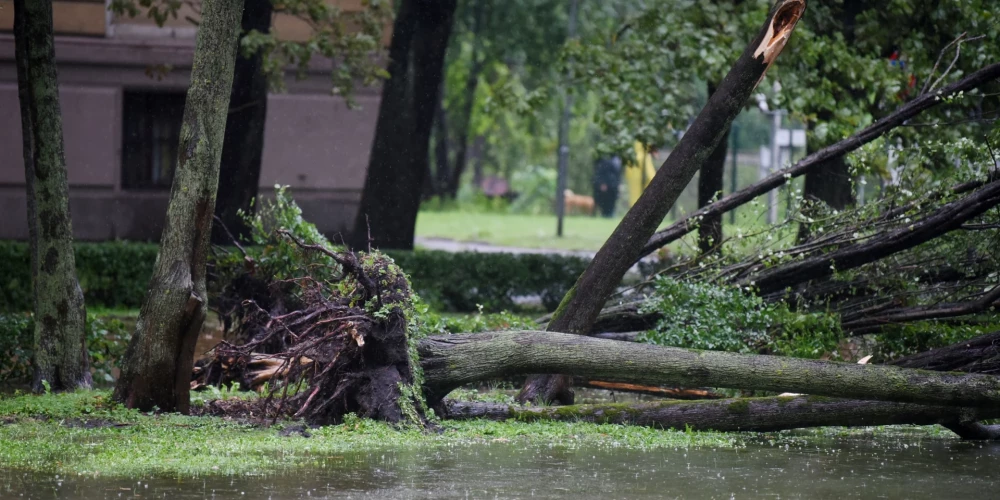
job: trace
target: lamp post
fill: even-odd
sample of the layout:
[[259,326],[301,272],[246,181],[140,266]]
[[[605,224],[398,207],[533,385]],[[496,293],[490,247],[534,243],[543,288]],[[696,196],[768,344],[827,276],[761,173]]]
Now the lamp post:
[[[556,205],[557,219],[557,237],[563,237],[563,223],[565,212],[565,192],[567,184],[567,178],[569,147],[569,126],[573,97],[567,85],[564,89],[564,102],[562,114],[560,118],[558,133],[559,134]],[[575,37],[578,6],[578,0],[570,0],[569,9],[569,17],[567,35],[568,40]]]

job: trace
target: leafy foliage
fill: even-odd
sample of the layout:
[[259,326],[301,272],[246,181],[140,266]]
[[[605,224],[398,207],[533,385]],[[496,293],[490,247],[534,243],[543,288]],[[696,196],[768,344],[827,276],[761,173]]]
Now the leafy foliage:
[[[127,347],[130,333],[126,325],[120,319],[103,317],[93,314],[88,314],[85,329],[87,351],[90,357],[90,368],[95,384],[106,384],[113,381],[113,372]],[[34,329],[34,317],[29,314],[0,314],[0,383],[11,383],[24,382],[30,379],[31,375],[32,338]]]
[[[345,97],[348,106],[357,107],[354,97],[357,81],[368,87],[390,76],[378,62],[385,52],[382,42],[384,29],[393,15],[391,2],[380,0],[363,0],[360,11],[348,11],[323,0],[288,0],[274,3],[274,15],[286,15],[309,26],[309,37],[305,40],[293,40],[284,38],[274,25],[267,34],[255,29],[242,34],[239,42],[241,53],[248,57],[259,52],[263,57],[263,68],[272,91],[285,91],[286,68],[295,66],[298,79],[305,78],[316,57],[333,60],[331,72],[331,93]],[[172,19],[177,20],[180,13],[186,8],[200,14],[194,2],[178,0],[112,0],[108,8],[114,14],[130,17],[145,16],[162,26]],[[197,19],[186,15],[187,22],[197,25]]]
[[839,323],[835,316],[819,313],[794,313],[781,303],[768,303],[748,290],[735,286],[681,281],[669,276],[660,276],[655,279],[653,292],[640,309],[641,313],[658,312],[662,315],[655,328],[642,334],[639,340],[660,345],[746,353],[768,352],[799,357],[815,358],[834,351],[840,338]]
[[[79,242],[74,244],[77,274],[88,308],[100,307],[111,308],[138,308],[145,294],[158,249],[157,244],[117,241],[99,243]],[[19,312],[32,310],[32,283],[30,273],[28,246],[25,242],[9,241],[0,241],[0,312]]]

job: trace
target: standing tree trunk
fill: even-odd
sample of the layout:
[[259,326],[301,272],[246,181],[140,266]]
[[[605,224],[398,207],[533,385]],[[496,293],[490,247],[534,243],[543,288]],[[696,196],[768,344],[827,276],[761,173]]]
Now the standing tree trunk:
[[[715,150],[729,126],[780,52],[805,9],[805,0],[778,0],[759,33],[738,59],[689,129],[665,161],[639,199],[628,212],[570,291],[566,294],[547,327],[549,331],[586,334],[627,271],[637,259],[642,249],[691,179]],[[531,376],[517,397],[519,402],[538,401],[557,401],[564,404],[572,404],[573,396],[568,378],[556,376]]]
[[[700,170],[698,189],[698,208],[700,209],[711,204],[723,190],[726,155],[730,130],[728,126],[723,136],[714,150]],[[700,222],[699,231],[699,249],[702,253],[706,253],[721,242],[723,234],[722,229],[722,213],[704,217]],[[708,87],[709,98],[715,93],[716,86],[709,82]]]
[[[253,212],[252,200],[257,197],[262,160],[268,89],[266,76],[263,71],[263,54],[258,51],[248,56],[239,51],[235,66],[220,167],[220,177],[226,181],[219,186],[215,212],[223,224],[213,227],[212,241],[217,244],[228,244],[232,242],[222,226],[229,229],[236,238],[248,236],[248,228],[237,212],[241,209],[248,214]],[[244,35],[253,30],[263,33],[270,31],[273,8],[271,0],[247,0],[241,22],[241,28]]]
[[390,48],[389,79],[385,82],[366,180],[358,213],[351,235],[350,245],[357,250],[366,250],[369,245],[380,248],[412,249],[417,214],[419,209],[422,187],[429,170],[429,149],[430,135],[443,77],[444,57],[451,31],[456,0],[403,0],[395,20]]
[[[822,203],[838,211],[843,210],[855,204],[856,196],[845,155],[841,155],[826,160],[805,176],[803,195],[805,199],[813,203]],[[799,242],[804,242],[810,237],[807,224],[800,224],[797,238]],[[814,210],[810,210],[806,206],[804,215],[815,215]]]
[[[481,40],[479,40],[487,12],[487,8],[492,8],[492,2],[480,0],[473,3],[473,17],[470,33],[472,37],[472,48],[470,69],[466,79],[459,123],[456,128],[457,146],[454,164],[447,188],[447,193],[450,198],[456,199],[462,176],[468,164],[468,153],[470,137],[470,132],[476,92],[478,88],[479,79],[485,65],[479,56]],[[474,185],[478,188],[481,181],[481,172],[474,179]]]
[[147,411],[156,407],[163,411],[187,412],[189,408],[189,387],[196,341],[206,314],[206,264],[219,176],[219,169],[232,85],[243,0],[205,0],[202,8],[203,18],[198,30],[191,77],[180,135],[179,156],[159,252],[136,326],[122,363],[121,375],[115,387],[114,398],[128,407]]
[[432,188],[432,195],[442,197],[445,195],[451,173],[451,165],[449,159],[449,148],[448,121],[447,114],[443,103],[444,89],[442,86],[435,122],[435,148],[434,152],[436,165],[433,178],[431,182]]
[[14,4],[15,52],[22,131],[32,277],[34,288],[33,390],[40,391],[46,383],[53,390],[69,390],[90,387],[92,383],[85,342],[85,309],[83,293],[76,279],[66,166],[64,152],[57,72],[55,61],[52,2],[16,0]]

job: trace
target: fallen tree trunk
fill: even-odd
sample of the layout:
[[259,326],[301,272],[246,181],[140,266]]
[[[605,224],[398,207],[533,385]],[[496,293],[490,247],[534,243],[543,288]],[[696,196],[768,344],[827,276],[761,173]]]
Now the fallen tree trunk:
[[661,429],[766,432],[812,427],[835,426],[922,425],[942,424],[966,439],[996,439],[998,426],[984,426],[973,421],[1000,417],[1000,408],[957,408],[953,406],[850,400],[809,396],[713,400],[709,401],[669,401],[627,404],[605,404],[552,407],[524,407],[506,404],[447,401],[437,407],[442,417],[459,420],[481,418],[503,421],[509,419],[524,421],[549,420],[647,426]]
[[520,373],[536,373],[586,377],[608,382],[685,387],[712,387],[796,392],[822,396],[936,405],[1000,408],[1000,378],[979,374],[944,373],[880,365],[864,365],[763,355],[743,355],[724,352],[691,350],[592,338],[580,335],[533,331],[517,331],[464,335],[426,337],[418,344],[428,404],[435,405],[452,390],[464,384]]
[[824,164],[829,159],[847,154],[876,139],[922,112],[946,101],[946,97],[977,88],[1000,77],[1000,62],[985,67],[961,80],[932,93],[922,95],[856,134],[806,157],[790,167],[779,171],[748,187],[730,194],[713,203],[694,212],[651,236],[634,262],[681,238],[697,228],[702,218],[723,214],[750,202],[757,197],[783,185],[793,179],[801,176]]
[[906,368],[927,370],[993,374],[1000,374],[1000,331],[998,331],[966,341],[900,358],[889,363],[891,365]]
[[[911,249],[963,227],[966,223],[1000,204],[1000,171],[993,170],[985,179],[954,185],[949,191],[956,194],[976,190],[940,207],[913,223],[888,229],[859,241],[853,235],[859,228],[850,227],[828,236],[821,242],[811,242],[785,250],[786,255],[802,258],[768,267],[761,259],[731,266],[721,271],[721,281],[742,285],[753,284],[758,294],[769,302],[825,296],[829,301],[840,291],[856,295],[864,288],[864,282],[844,283],[825,281],[818,286],[813,280],[828,278],[834,273],[858,268]],[[1000,301],[1000,288],[994,288],[992,292],[967,302],[891,309],[894,304],[888,303],[882,308],[844,316],[842,328],[856,335],[877,332],[885,325],[899,323],[964,316],[981,313]],[[608,333],[653,329],[661,318],[657,312],[640,313],[641,300],[604,308],[595,321],[593,331]],[[884,221],[891,217],[901,217],[906,210],[894,209],[879,219]]]
[[849,270],[899,252],[910,249],[948,232],[959,228],[966,222],[1000,204],[1000,181],[994,180],[975,192],[961,199],[947,204],[920,220],[863,243],[849,245],[825,254],[818,255],[771,268],[739,280],[737,284],[747,284],[752,280],[761,296],[813,279],[827,277],[838,271]]
[[958,317],[982,313],[991,308],[1000,307],[1000,286],[995,286],[992,290],[974,301],[963,303],[892,309],[882,312],[877,315],[860,318],[854,321],[842,322],[842,329],[856,336],[881,331],[885,326],[931,319],[938,319]]

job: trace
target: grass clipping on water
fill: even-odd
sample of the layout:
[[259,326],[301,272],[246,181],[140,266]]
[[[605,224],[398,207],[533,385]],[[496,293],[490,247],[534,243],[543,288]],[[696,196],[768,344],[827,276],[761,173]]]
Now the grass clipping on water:
[[84,391],[56,395],[18,395],[0,399],[0,467],[99,476],[132,476],[150,474],[177,476],[265,474],[292,467],[315,465],[336,454],[425,447],[508,445],[534,445],[570,448],[589,446],[637,449],[702,447],[729,448],[741,446],[740,436],[717,433],[662,431],[648,428],[580,423],[536,422],[441,421],[443,432],[426,432],[416,428],[399,429],[377,421],[348,417],[342,424],[308,428],[298,422],[284,422],[271,427],[260,427],[224,418],[142,413],[115,405],[105,391]]

